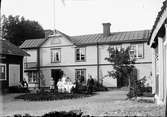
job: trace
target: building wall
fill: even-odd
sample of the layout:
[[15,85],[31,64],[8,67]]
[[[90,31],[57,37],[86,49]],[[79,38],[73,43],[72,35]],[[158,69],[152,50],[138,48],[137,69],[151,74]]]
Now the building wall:
[[26,59],[27,62],[37,62],[37,49],[28,49],[24,50],[29,54],[31,55],[23,58]]
[[[106,60],[104,58],[109,57],[109,53],[107,49],[109,48],[109,45],[99,45],[99,55],[97,58],[97,49],[98,49],[96,45],[93,45],[85,46],[86,50],[86,61],[82,62],[76,62],[75,59],[75,52],[76,46],[72,44],[69,40],[61,36],[57,36],[59,37],[52,37],[50,38],[41,46],[40,51],[40,62],[41,70],[43,70],[44,75],[46,79],[46,84],[49,84],[51,77],[51,69],[62,69],[66,75],[73,79],[74,81],[75,77],[75,69],[85,68],[86,70],[87,78],[89,73],[93,78],[97,79],[98,76],[97,71],[97,59],[99,56],[99,78],[102,83],[103,81],[104,86],[111,87],[116,87],[117,85],[117,80],[107,76],[108,71],[112,71],[112,64]],[[138,77],[139,79],[145,76],[149,76],[149,75],[151,71],[151,50],[145,42],[144,45],[144,58],[138,59],[136,61],[137,64],[135,65],[138,70]],[[51,63],[51,48],[59,48],[61,51],[61,62],[55,63]],[[28,60],[28,62],[37,60],[37,51],[34,50],[30,51],[31,50],[27,51],[31,56]],[[126,43],[121,45],[124,48],[130,46],[130,43]]]
[[103,85],[107,87],[117,87],[117,79],[115,79],[108,75],[108,72],[113,70],[113,66],[111,65],[101,65],[100,68],[99,73],[99,77],[101,78],[99,78]]
[[97,67],[95,66],[79,66],[81,67],[75,66],[77,67],[49,67],[41,68],[42,71],[44,75],[45,79],[45,87],[49,87],[51,83],[50,81],[52,80],[51,74],[51,70],[54,69],[61,69],[67,77],[68,77],[73,81],[71,82],[75,82],[75,70],[78,69],[86,69],[86,79],[88,79],[88,76],[91,75],[92,75],[93,79],[97,80]]
[[[10,86],[15,86],[19,84],[19,82],[23,80],[23,57],[21,56],[8,55],[4,55],[4,59],[0,59],[0,64],[5,64],[6,68],[6,80],[0,80],[0,88],[4,89],[9,87]],[[17,66],[15,70],[13,72],[14,67],[11,66]],[[9,74],[12,72],[13,75]],[[17,79],[12,79],[15,78]]]
[[[75,48],[77,47],[73,46],[53,46],[49,47],[41,48],[40,52],[41,58],[41,66],[61,66],[76,65],[88,65],[97,64],[97,50],[96,46],[89,46],[85,47],[86,49],[86,61],[82,62],[76,62],[75,57]],[[55,63],[51,63],[51,48],[59,48],[61,52],[61,62]]]

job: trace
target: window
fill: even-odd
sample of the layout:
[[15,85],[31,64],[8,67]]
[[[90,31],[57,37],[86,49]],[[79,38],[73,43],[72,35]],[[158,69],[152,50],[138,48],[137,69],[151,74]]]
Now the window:
[[120,45],[111,45],[110,48],[112,48],[116,50],[116,48],[119,52],[120,51],[122,47],[121,43]]
[[144,56],[143,48],[143,44],[133,44],[132,46],[131,44],[130,51],[130,56],[134,58],[134,57],[137,58],[143,58]]
[[6,65],[4,64],[0,64],[0,80],[6,80]]
[[76,61],[85,61],[85,54],[86,56],[85,48],[76,48]]
[[80,82],[81,83],[86,83],[86,69],[76,69],[76,81]]
[[28,74],[28,82],[31,83],[37,83],[37,72],[35,71],[29,71]]
[[61,50],[59,49],[51,49],[51,63],[53,63],[60,62],[61,58],[60,59],[61,54]]
[[[117,49],[119,52],[122,48],[122,44],[118,44],[120,45],[111,45],[108,47],[112,49],[112,51],[115,51]],[[111,52],[109,52],[109,57],[111,57]]]

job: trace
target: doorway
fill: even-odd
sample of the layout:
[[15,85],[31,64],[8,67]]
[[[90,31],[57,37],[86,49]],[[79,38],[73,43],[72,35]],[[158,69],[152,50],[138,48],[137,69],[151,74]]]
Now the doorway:
[[57,84],[58,80],[62,78],[63,74],[63,71],[60,69],[51,69],[51,76],[53,79],[55,83],[55,86]]

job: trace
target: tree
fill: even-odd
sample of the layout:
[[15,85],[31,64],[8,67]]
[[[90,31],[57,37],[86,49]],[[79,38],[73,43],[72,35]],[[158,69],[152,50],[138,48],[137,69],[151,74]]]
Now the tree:
[[130,48],[125,49],[121,49],[120,51],[116,49],[109,47],[108,49],[110,57],[109,55],[109,58],[104,58],[108,61],[112,63],[113,63],[113,70],[108,72],[110,77],[111,75],[114,79],[115,77],[119,83],[119,84],[118,88],[119,87],[123,86],[123,83],[127,83],[125,84],[130,85],[130,75],[133,69],[134,69],[134,65],[133,65],[135,61],[136,60],[131,57],[130,56],[129,52]]
[[31,39],[44,38],[45,36],[45,35],[44,31],[42,27],[39,23],[35,21],[27,20],[23,17],[17,16],[19,15],[15,16],[9,15],[7,18],[4,14],[2,17],[2,26],[3,38],[4,38],[8,40],[14,44],[18,46],[22,44],[26,39]]

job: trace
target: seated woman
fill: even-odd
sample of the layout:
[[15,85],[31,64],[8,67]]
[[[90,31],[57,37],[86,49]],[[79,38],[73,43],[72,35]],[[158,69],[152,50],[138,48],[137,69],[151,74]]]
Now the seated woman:
[[19,86],[19,88],[24,89],[24,91],[27,91],[25,92],[29,91],[28,88],[28,84],[26,80],[24,78],[23,81],[20,81]]

